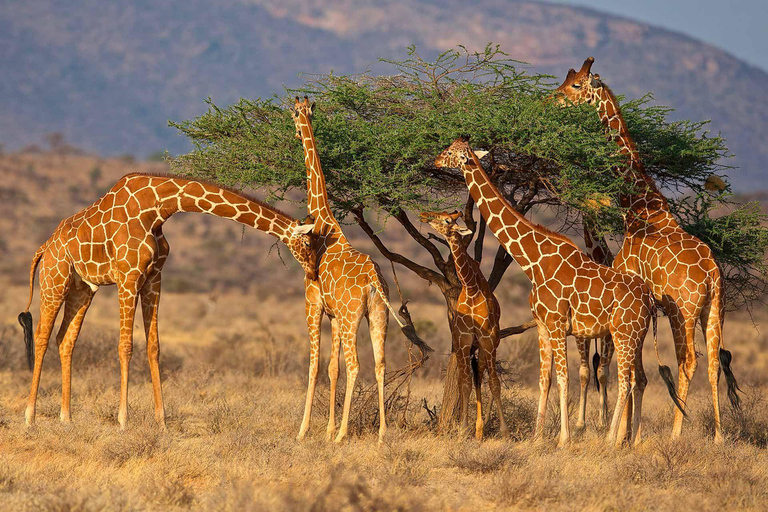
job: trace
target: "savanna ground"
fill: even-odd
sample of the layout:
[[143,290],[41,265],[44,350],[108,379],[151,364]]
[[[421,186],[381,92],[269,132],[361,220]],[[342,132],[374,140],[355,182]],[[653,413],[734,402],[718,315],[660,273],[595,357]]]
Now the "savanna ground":
[[[16,510],[163,510],[171,509],[245,510],[593,509],[765,509],[768,504],[768,412],[766,408],[768,337],[764,331],[767,312],[730,314],[724,332],[744,394],[742,413],[730,409],[721,383],[726,445],[712,445],[712,415],[703,356],[693,383],[682,440],[668,441],[673,411],[656,371],[651,338],[646,339],[644,358],[649,380],[644,407],[642,444],[634,449],[608,449],[596,421],[597,397],[590,387],[588,427],[565,449],[556,449],[559,421],[555,387],[551,390],[547,439],[537,444],[531,441],[538,385],[536,337],[531,332],[501,341],[500,354],[508,370],[503,394],[512,439],[497,438],[497,420],[490,420],[483,444],[451,434],[438,436],[424,406],[440,405],[442,365],[450,345],[442,298],[403,270],[398,273],[419,332],[438,352],[413,377],[408,408],[400,401],[391,409],[386,442],[377,445],[374,408],[366,406],[365,390],[373,382],[372,357],[365,327],[360,334],[361,385],[353,406],[350,437],[339,445],[325,440],[329,394],[326,374],[329,330],[324,331],[320,378],[309,438],[299,443],[295,438],[303,412],[308,354],[300,269],[287,255],[284,268],[274,251],[265,259],[273,240],[225,221],[189,214],[170,220],[165,231],[172,245],[161,308],[161,365],[168,429],[162,433],[154,424],[150,382],[141,329],[136,330],[129,391],[129,429],[119,432],[116,419],[118,402],[117,307],[114,287],[100,290],[89,313],[74,354],[72,424],[59,424],[60,389],[58,351],[53,341],[46,356],[35,428],[24,428],[23,415],[30,378],[16,315],[25,307],[28,258],[61,219],[92,201],[120,175],[135,169],[163,170],[154,165],[87,157],[17,154],[0,157],[2,223],[0,232],[0,508]],[[499,287],[503,327],[529,320],[524,279],[511,272]],[[402,336],[391,321],[387,350],[388,370],[398,369],[408,362]],[[667,365],[674,361],[667,319],[660,318],[660,355]],[[571,341],[570,348],[572,428],[578,391],[577,354]],[[354,243],[382,263],[386,261],[360,236],[353,236]],[[615,369],[608,389],[611,402],[615,397]],[[343,370],[337,402],[343,400]],[[32,315],[38,319],[37,290]]]

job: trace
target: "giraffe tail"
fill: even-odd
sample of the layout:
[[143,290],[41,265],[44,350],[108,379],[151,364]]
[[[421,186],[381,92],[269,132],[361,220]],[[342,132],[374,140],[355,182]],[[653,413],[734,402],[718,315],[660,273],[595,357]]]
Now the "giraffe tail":
[[597,391],[600,391],[600,384],[598,378],[598,370],[600,363],[601,359],[598,347],[600,345],[596,339],[595,344],[595,353],[593,356],[592,361],[594,376],[595,385]]
[[479,365],[479,355],[476,350],[474,355],[470,358],[470,362],[473,376],[473,381],[477,389],[481,386],[483,375],[480,374]]
[[659,365],[659,373],[667,388],[669,394],[675,405],[682,413],[686,417],[685,405],[677,392],[672,373],[670,367],[662,364],[659,354],[658,349],[657,320],[657,308],[654,302],[652,300],[651,307],[651,313],[653,330],[654,348],[657,361]]
[[400,312],[404,321],[401,318],[395,311],[390,303],[381,283],[381,279],[377,271],[371,279],[372,286],[378,294],[397,322],[406,338],[421,351],[423,358],[430,352],[435,351],[431,347],[418,336],[405,304],[401,305]]
[[31,264],[30,273],[30,291],[28,303],[26,309],[18,315],[18,320],[23,330],[26,358],[30,370],[33,370],[34,357],[33,322],[31,313],[29,311],[33,299],[34,285],[34,280],[37,268],[47,245],[45,244],[36,251]]
[[[732,406],[736,411],[741,411],[741,402],[737,392],[743,392],[739,386],[731,367],[732,357],[732,353],[725,348],[722,336],[723,307],[722,306],[722,280],[719,278],[715,281],[713,298],[707,320],[707,346],[719,346],[718,355],[721,369],[724,374],[727,386],[727,395]],[[722,276],[722,271],[718,265],[719,275]]]

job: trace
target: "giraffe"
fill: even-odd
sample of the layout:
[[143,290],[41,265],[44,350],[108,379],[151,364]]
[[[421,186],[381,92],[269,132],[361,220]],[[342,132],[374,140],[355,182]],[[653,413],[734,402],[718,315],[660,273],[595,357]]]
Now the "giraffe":
[[386,426],[384,397],[385,343],[390,311],[407,337],[424,352],[432,350],[417,337],[411,326],[403,324],[388,301],[388,287],[377,264],[367,255],[356,250],[349,244],[331,210],[322,169],[311,124],[314,106],[305,95],[303,102],[297,96],[292,112],[296,130],[296,137],[302,141],[307,175],[309,213],[315,220],[314,232],[317,237],[318,275],[316,280],[305,279],[306,301],[306,313],[310,342],[310,357],[308,387],[303,418],[297,438],[302,440],[308,431],[317,379],[321,324],[324,314],[331,318],[332,348],[328,371],[330,382],[330,403],[329,420],[326,435],[330,441],[335,431],[335,399],[339,368],[340,346],[344,354],[347,379],[341,425],[335,439],[338,444],[346,437],[352,396],[359,368],[357,353],[357,332],[363,317],[367,319],[372,342],[379,401],[379,443],[383,442]]
[[[496,355],[500,339],[499,334],[500,309],[497,301],[477,262],[467,252],[467,242],[463,239],[467,235],[471,235],[472,231],[459,225],[457,221],[462,216],[461,212],[447,213],[423,212],[420,217],[421,221],[427,223],[447,240],[462,287],[456,306],[456,312],[451,325],[454,352],[458,354],[461,404],[460,415],[462,433],[467,427],[468,402],[471,388],[470,374],[474,369],[477,414],[475,436],[480,441],[483,437],[484,419],[482,407],[481,387],[485,370],[489,372],[489,384],[500,422],[500,434],[505,437],[510,434],[503,415],[500,392],[500,382],[496,367]],[[477,367],[472,369],[470,359],[472,351],[476,351]]]
[[540,351],[540,392],[535,437],[540,438],[543,430],[548,393],[551,381],[551,365],[554,358],[560,397],[561,427],[558,446],[564,446],[570,439],[568,420],[568,380],[566,336],[570,334],[577,338],[597,338],[611,334],[616,348],[619,386],[616,405],[607,437],[609,443],[621,444],[624,436],[619,436],[619,424],[630,394],[632,399],[631,443],[638,439],[643,392],[647,382],[642,363],[642,346],[649,327],[653,322],[655,343],[655,305],[649,289],[638,276],[622,273],[594,262],[566,237],[531,222],[513,208],[490,181],[477,156],[470,148],[468,138],[463,137],[456,140],[434,160],[437,168],[458,168],[462,171],[470,193],[490,229],[507,251],[514,258],[533,285],[529,298],[530,307],[538,328]]
[[[70,422],[71,359],[75,344],[85,315],[99,286],[117,284],[120,309],[119,355],[121,379],[121,392],[118,419],[121,429],[125,429],[127,421],[128,371],[133,348],[133,329],[136,306],[140,297],[147,344],[147,351],[153,389],[156,422],[164,429],[165,423],[159,368],[158,310],[161,290],[161,272],[169,254],[170,247],[162,232],[162,225],[176,212],[199,212],[233,220],[265,232],[284,242],[301,265],[308,280],[316,277],[316,259],[311,232],[315,224],[309,219],[302,223],[259,201],[212,184],[175,177],[137,173],[124,176],[103,196],[92,205],[61,222],[53,234],[34,254],[30,271],[30,295],[26,310],[18,316],[24,332],[28,360],[33,371],[32,385],[25,414],[27,426],[34,423],[38,390],[43,360],[58,312],[64,304],[64,316],[57,337],[62,369],[62,398],[60,416],[62,422]],[[40,317],[33,341],[30,307],[33,298],[35,272],[40,265]]]
[[[630,134],[614,94],[591,70],[594,58],[588,57],[578,72],[570,68],[563,83],[555,90],[560,105],[586,103],[594,106],[611,139],[615,141],[621,154],[627,157],[627,166],[619,171],[634,185],[636,193],[621,196],[620,203],[629,210],[625,219],[625,235],[622,247],[616,256],[613,267],[621,271],[639,275],[649,287],[669,318],[674,340],[679,380],[677,392],[681,400],[686,403],[690,382],[697,367],[697,359],[694,342],[696,325],[699,321],[706,341],[708,358],[708,377],[711,387],[715,424],[715,443],[722,443],[718,387],[721,366],[725,374],[729,399],[734,407],[739,407],[738,386],[730,366],[731,355],[722,345],[722,329],[724,317],[723,286],[721,273],[710,248],[694,236],[684,231],[670,212],[668,203],[651,177],[646,174],[636,145]],[[672,439],[680,437],[684,415],[682,410],[676,410],[672,431]]]

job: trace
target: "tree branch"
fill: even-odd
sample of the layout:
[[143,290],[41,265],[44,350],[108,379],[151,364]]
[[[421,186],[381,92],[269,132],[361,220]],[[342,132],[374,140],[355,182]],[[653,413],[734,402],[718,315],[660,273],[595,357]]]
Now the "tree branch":
[[442,289],[448,286],[448,281],[444,276],[437,272],[421,265],[413,261],[398,253],[393,252],[388,249],[364,218],[362,209],[354,209],[353,213],[358,224],[366,234],[373,242],[382,255],[391,261],[402,265],[415,273],[420,277],[431,283],[437,284]]
[[520,334],[532,328],[538,326],[534,320],[530,320],[521,325],[506,328],[499,330],[499,335],[500,339],[510,336]]
[[488,280],[491,291],[495,290],[500,282],[505,272],[513,261],[513,258],[507,253],[505,248],[500,245],[495,256],[493,268]]
[[404,210],[401,210],[394,216],[411,236],[430,253],[437,267],[444,273],[448,262],[444,260],[439,250],[428,238],[421,234],[411,222]]
[[474,258],[479,264],[482,260],[483,250],[485,234],[486,230],[486,223],[485,218],[481,216],[479,220],[479,226],[477,232],[477,236],[475,241],[474,252]]

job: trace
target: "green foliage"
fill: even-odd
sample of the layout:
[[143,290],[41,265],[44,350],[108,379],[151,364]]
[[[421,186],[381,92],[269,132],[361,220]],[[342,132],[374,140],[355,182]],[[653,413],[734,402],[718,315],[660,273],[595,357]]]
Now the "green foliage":
[[[393,75],[309,75],[301,89],[267,99],[245,100],[223,109],[208,99],[209,111],[196,119],[169,123],[190,138],[196,149],[171,161],[173,171],[235,185],[265,188],[273,199],[283,199],[288,190],[306,187],[303,155],[290,114],[294,94],[307,95],[317,102],[313,124],[333,209],[340,219],[362,208],[378,209],[391,216],[405,210],[441,209],[465,202],[465,183],[459,171],[435,169],[433,158],[460,135],[469,135],[473,147],[491,152],[485,164],[492,179],[517,209],[525,213],[535,205],[565,206],[566,220],[589,214],[603,234],[622,232],[618,196],[633,190],[614,170],[623,162],[613,142],[608,141],[592,105],[564,108],[549,100],[554,77],[533,73],[527,66],[508,57],[498,47],[490,45],[476,54],[461,47],[440,54],[435,61],[425,61],[412,46],[404,61],[385,61],[393,67]],[[623,112],[649,173],[668,189],[681,190],[700,198],[704,192],[707,178],[728,168],[718,163],[728,154],[723,138],[702,132],[707,123],[667,120],[672,109],[650,105],[650,96],[624,103]],[[699,221],[686,223],[693,233],[723,249],[714,249],[738,287],[748,284],[743,275],[764,275],[765,230],[745,210],[737,209],[722,219],[710,219],[709,213],[723,204],[722,196],[707,195],[709,203],[681,201],[679,213]],[[738,244],[749,246],[750,256],[741,262],[731,259]]]
[[[512,197],[542,175],[549,183],[540,187],[539,202],[554,197],[559,202],[576,205],[598,191],[614,195],[628,186],[610,170],[618,161],[614,147],[606,141],[595,113],[586,108],[563,109],[541,100],[549,93],[547,85],[551,77],[531,73],[491,45],[482,52],[472,53],[462,48],[443,53],[433,62],[424,61],[412,47],[405,62],[392,62],[396,75],[312,76],[298,93],[312,96],[318,104],[314,125],[330,195],[340,217],[358,207],[383,208],[392,214],[402,209],[439,208],[457,204],[466,194],[461,174],[453,170],[437,170],[431,161],[459,135],[469,135],[475,148],[491,150],[497,163],[492,172],[502,188]],[[276,198],[294,186],[305,186],[301,144],[293,138],[294,130],[288,109],[293,98],[276,98],[243,101],[223,109],[209,101],[209,111],[198,119],[172,124],[193,140],[196,150],[173,161],[175,171],[217,179],[231,185],[243,184],[267,187]]]
[[[768,231],[765,227],[768,217],[762,211],[758,202],[739,204],[730,202],[728,194],[720,196],[703,193],[696,196],[688,196],[671,204],[684,229],[704,242],[711,248],[721,269],[724,279],[727,310],[737,310],[748,306],[754,301],[760,301],[768,292],[768,267],[765,260],[765,255],[768,248]],[[716,217],[712,216],[713,211],[726,209],[726,213]]]

